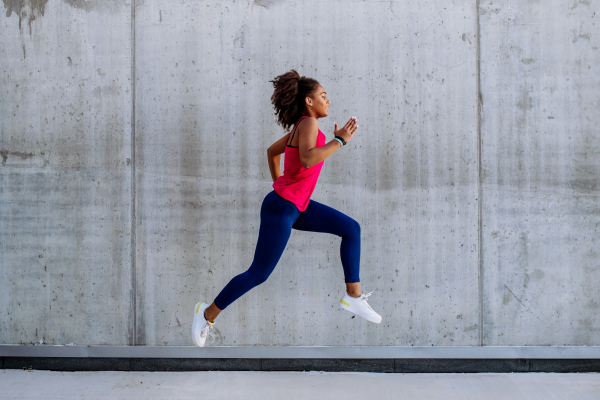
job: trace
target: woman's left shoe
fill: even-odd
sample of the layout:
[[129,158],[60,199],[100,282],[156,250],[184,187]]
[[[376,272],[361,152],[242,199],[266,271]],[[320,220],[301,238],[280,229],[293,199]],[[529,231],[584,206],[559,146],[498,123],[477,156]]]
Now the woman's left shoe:
[[378,323],[382,322],[382,317],[374,311],[370,305],[368,304],[367,299],[373,292],[366,293],[356,298],[350,296],[346,293],[340,301],[340,306],[344,309],[353,313],[371,322]]
[[206,320],[204,316],[204,312],[209,306],[209,304],[198,302],[194,307],[194,314],[192,326],[192,338],[195,345],[199,347],[203,347],[205,343],[210,329],[212,329],[214,324]]

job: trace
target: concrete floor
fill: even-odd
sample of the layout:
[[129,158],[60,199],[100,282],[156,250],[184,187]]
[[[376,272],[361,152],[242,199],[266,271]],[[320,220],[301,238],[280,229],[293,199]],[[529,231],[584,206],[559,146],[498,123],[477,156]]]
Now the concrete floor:
[[537,400],[583,400],[600,399],[600,373],[490,373],[468,374],[393,374],[371,373],[283,372],[99,372],[61,372],[30,370],[0,370],[0,399],[126,399],[130,400],[141,399],[236,399],[253,400],[284,399],[288,400],[317,398],[322,399],[417,399],[421,400],[452,399],[466,400],[470,399],[501,400],[520,399]]

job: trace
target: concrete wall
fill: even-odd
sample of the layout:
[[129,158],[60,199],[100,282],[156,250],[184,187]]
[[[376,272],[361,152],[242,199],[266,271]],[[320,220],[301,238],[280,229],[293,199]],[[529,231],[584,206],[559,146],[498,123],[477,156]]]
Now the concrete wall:
[[378,1],[206,1],[158,2],[4,0],[5,16],[1,16],[0,191],[0,343],[191,345],[190,327],[194,302],[212,300],[230,279],[250,266],[258,234],[260,204],[272,186],[265,149],[286,132],[276,125],[270,101],[270,79],[293,68],[320,81],[331,99],[330,116],[319,124],[330,141],[334,124],[358,115],[361,128],[351,143],[326,160],[313,198],[353,217],[362,225],[361,286],[385,320],[378,327],[337,309],[344,288],[338,236],[294,231],[282,258],[269,280],[240,299],[220,316],[210,345],[349,346],[600,345],[599,302],[600,177],[598,3],[553,0],[548,2]]
[[482,206],[483,326],[484,344],[505,345],[600,345],[600,321],[597,317],[600,304],[600,139],[600,62],[600,40],[600,3],[587,1],[542,1],[482,3],[480,11],[481,43],[481,80],[482,102],[481,136]]
[[132,45],[130,38],[131,7],[121,4],[102,4],[90,9],[76,7],[80,2],[4,1],[5,12],[0,17],[0,70],[2,74],[0,106],[0,265],[0,343],[25,343],[130,344],[133,328],[131,250],[131,119],[132,107],[131,84]]

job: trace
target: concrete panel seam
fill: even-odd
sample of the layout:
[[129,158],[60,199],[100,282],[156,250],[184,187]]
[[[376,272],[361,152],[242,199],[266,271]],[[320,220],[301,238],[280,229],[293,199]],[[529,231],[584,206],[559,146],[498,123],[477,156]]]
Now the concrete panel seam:
[[131,296],[130,305],[133,311],[132,326],[130,330],[132,333],[132,337],[130,341],[131,345],[136,345],[137,339],[137,288],[136,265],[136,189],[135,134],[135,124],[136,112],[135,105],[136,101],[135,68],[135,47],[136,43],[135,34],[135,8],[136,0],[132,0],[131,7],[131,74],[132,104],[131,127]]
[[479,12],[480,8],[480,0],[476,0],[476,23],[477,35],[476,58],[476,72],[477,80],[476,85],[477,93],[477,140],[478,162],[478,269],[479,305],[479,345],[483,346],[484,337],[483,328],[483,316],[484,312],[483,307],[483,292],[482,237],[482,157],[481,134],[481,111],[482,107],[481,100],[481,89],[480,85],[481,81],[480,58],[480,41],[481,37]]

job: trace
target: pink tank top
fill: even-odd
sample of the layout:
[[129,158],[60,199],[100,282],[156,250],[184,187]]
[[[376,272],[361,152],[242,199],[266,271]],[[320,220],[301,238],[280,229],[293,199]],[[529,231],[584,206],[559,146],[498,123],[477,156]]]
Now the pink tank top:
[[[305,211],[310,201],[310,198],[316,185],[324,160],[317,164],[309,168],[305,168],[301,165],[298,147],[290,147],[286,143],[284,163],[284,172],[272,185],[276,193],[285,199],[295,204],[299,211]],[[316,147],[321,147],[325,145],[326,139],[325,135],[319,130]],[[306,117],[304,115],[301,119]]]

